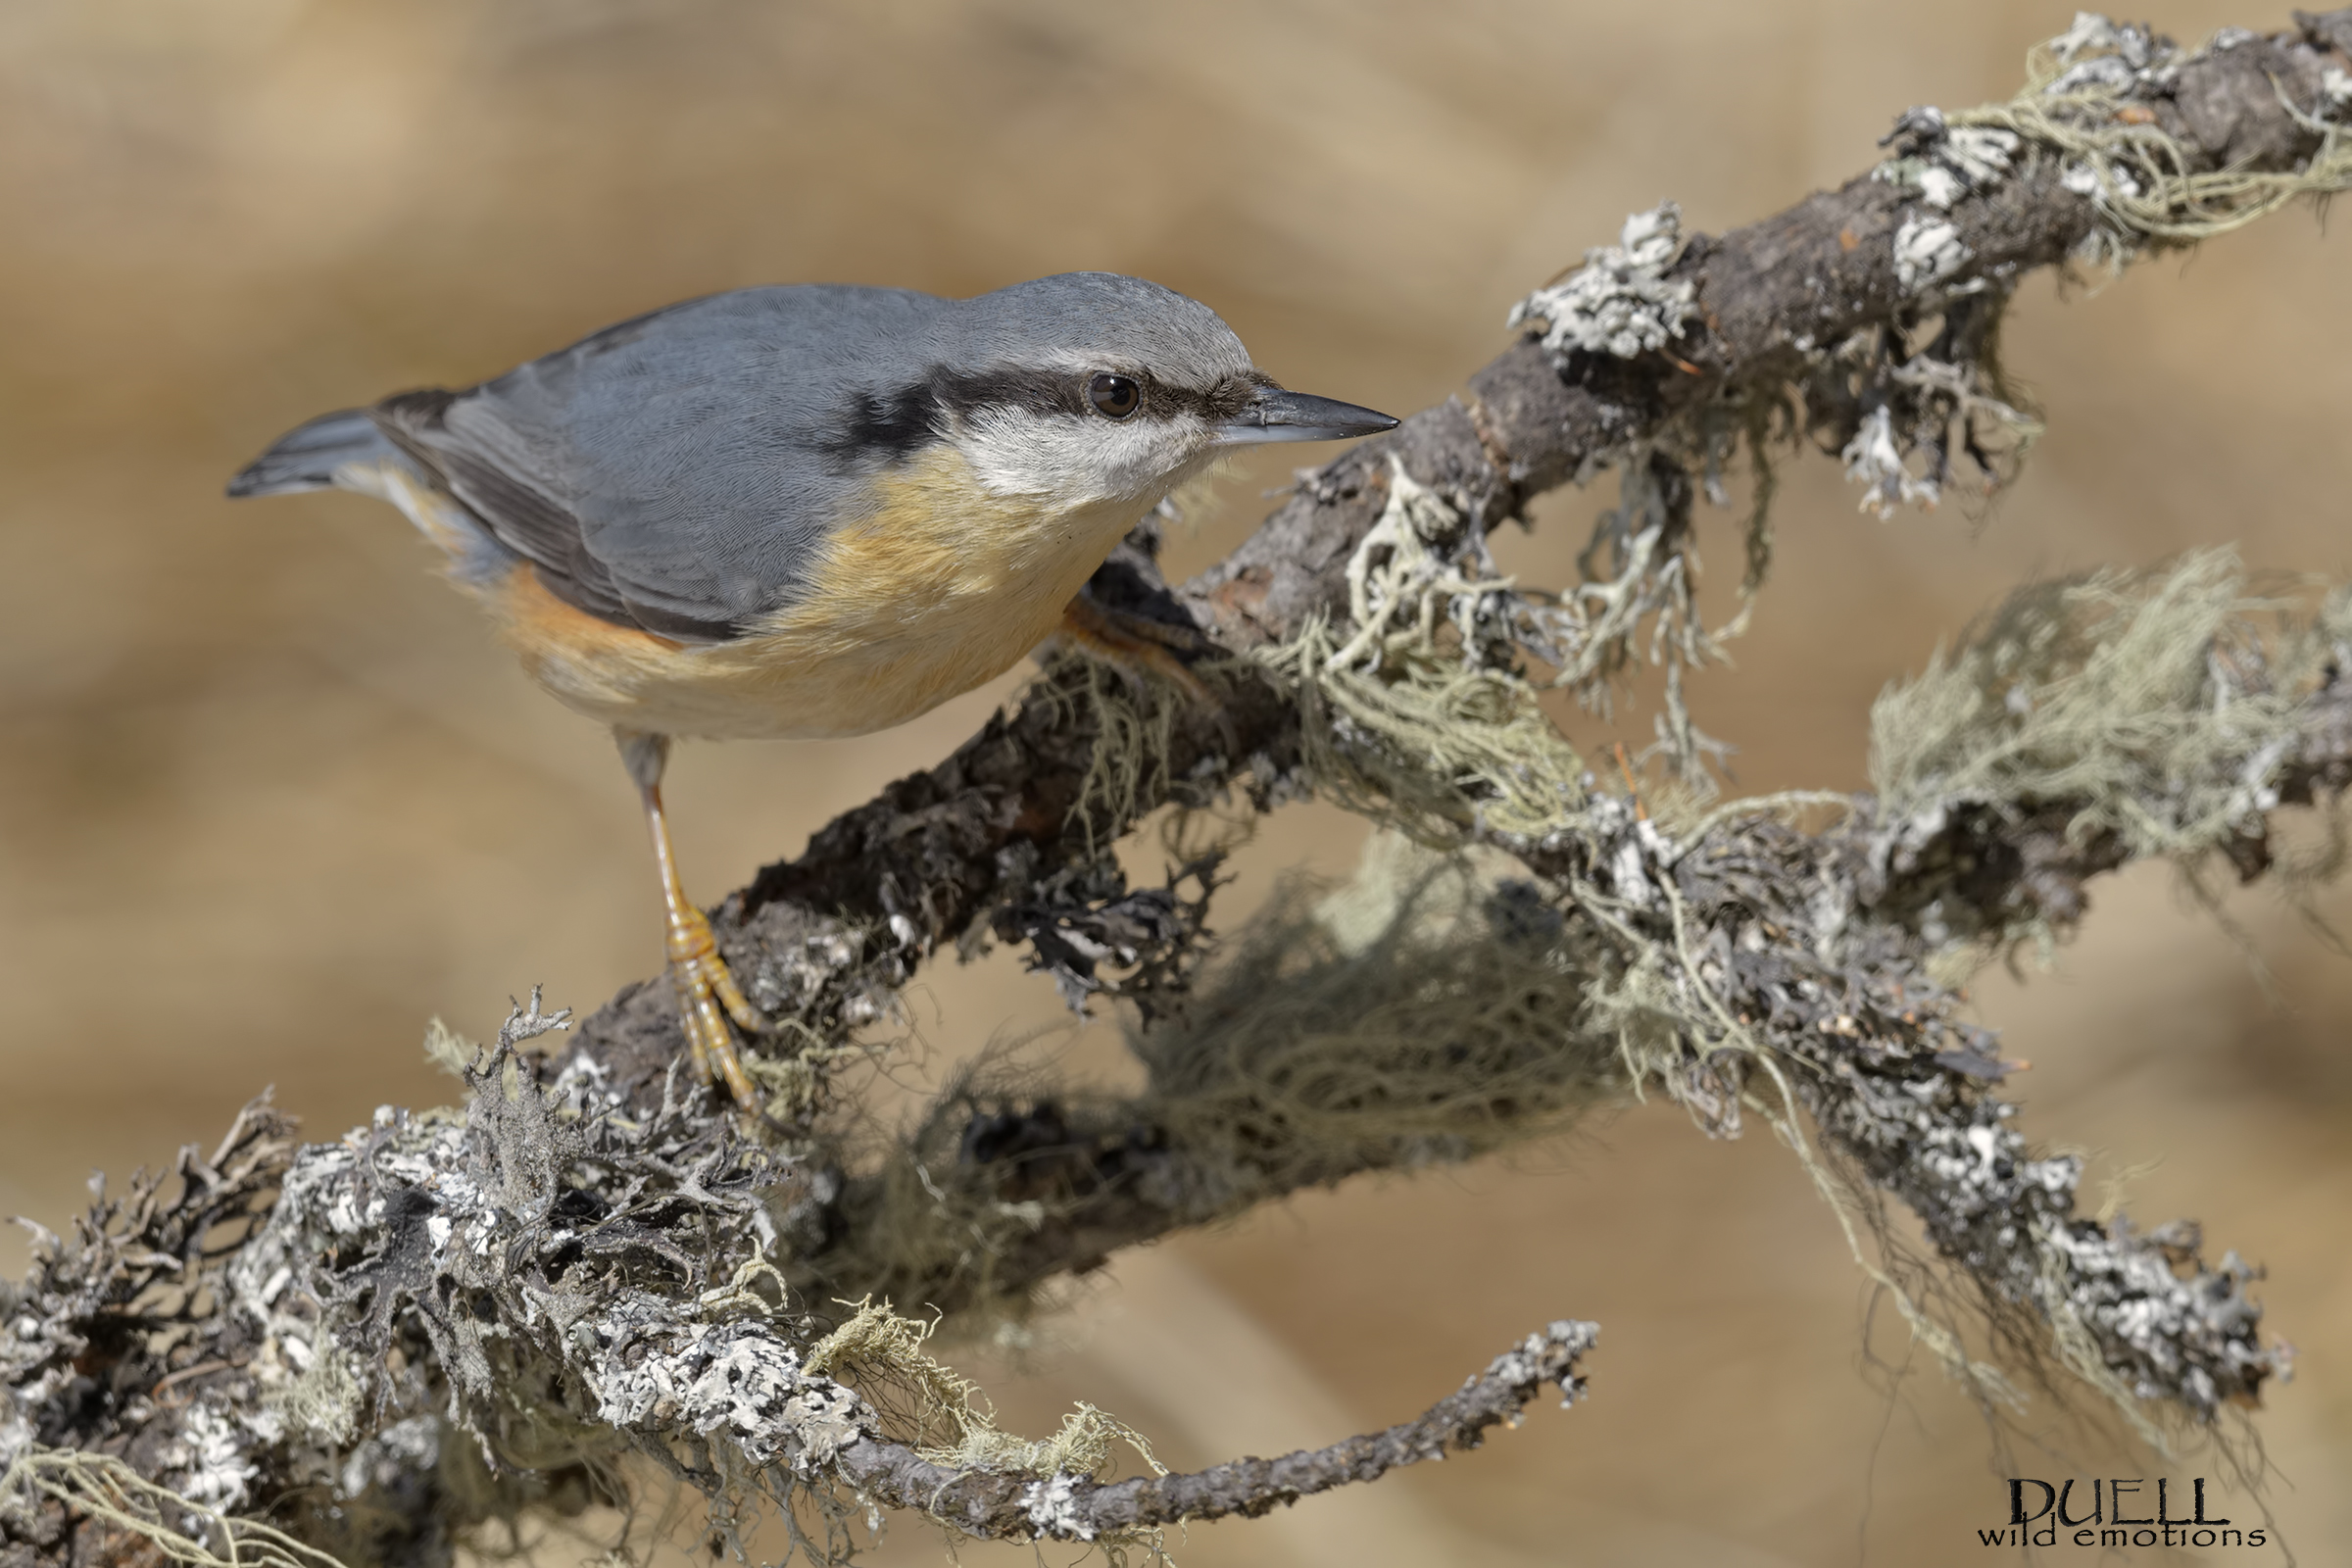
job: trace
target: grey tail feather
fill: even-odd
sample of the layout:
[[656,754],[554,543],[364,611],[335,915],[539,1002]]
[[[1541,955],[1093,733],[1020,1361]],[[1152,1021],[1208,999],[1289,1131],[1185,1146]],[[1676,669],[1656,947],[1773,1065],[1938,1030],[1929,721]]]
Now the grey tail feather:
[[368,410],[337,411],[312,419],[283,436],[230,480],[225,493],[234,498],[300,492],[331,487],[335,468],[352,462],[392,454],[394,449],[377,428]]

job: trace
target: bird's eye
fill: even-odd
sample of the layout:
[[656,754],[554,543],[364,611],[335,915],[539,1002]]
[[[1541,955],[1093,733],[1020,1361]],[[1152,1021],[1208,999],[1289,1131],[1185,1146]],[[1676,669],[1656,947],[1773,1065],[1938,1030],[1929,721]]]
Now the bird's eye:
[[1142,391],[1137,381],[1127,376],[1107,372],[1094,374],[1088,385],[1089,400],[1099,413],[1113,419],[1124,419],[1136,412],[1142,402]]

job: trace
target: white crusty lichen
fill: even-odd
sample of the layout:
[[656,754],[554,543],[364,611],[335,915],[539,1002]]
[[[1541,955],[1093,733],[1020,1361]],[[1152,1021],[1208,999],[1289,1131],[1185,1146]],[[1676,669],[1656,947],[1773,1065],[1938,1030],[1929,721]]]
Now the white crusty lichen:
[[[2031,95],[2041,100],[2086,100],[2099,107],[2114,99],[2144,96],[2169,88],[2178,73],[2178,49],[2142,25],[2117,24],[2101,14],[2079,11],[2069,31],[2046,45],[2049,59],[2059,69]],[[2137,141],[2158,139],[2154,131],[2129,129],[2068,138],[2059,177],[2063,188],[2107,208],[2117,202],[2137,202],[2145,193],[2146,181],[2135,173],[2125,156]]]
[[[2078,12],[2068,32],[2050,41],[2046,47],[2053,62],[2063,69],[2040,87],[2043,97],[2060,97],[2100,90],[2117,91],[2135,86],[2170,87],[2177,74],[2178,47],[2141,24],[2118,24],[2098,12]],[[2227,48],[2231,42],[2226,33],[2215,37],[2214,47]]]
[[1027,1484],[1022,1492],[1021,1508],[1038,1536],[1060,1540],[1092,1541],[1095,1534],[1092,1524],[1077,1505],[1076,1489],[1081,1478],[1067,1473],[1056,1473],[1047,1478]]
[[[1585,1381],[1575,1374],[1576,1361],[1596,1346],[1600,1325],[1588,1321],[1561,1319],[1550,1322],[1542,1334],[1530,1334],[1521,1345],[1493,1359],[1484,1375],[1486,1382],[1520,1387],[1553,1380],[1561,1392],[1563,1408],[1573,1407],[1588,1393]],[[1553,1351],[1564,1347],[1570,1353],[1564,1370],[1554,1376],[1547,1369],[1559,1360]]]
[[1993,126],[1950,125],[1941,111],[1931,106],[1907,110],[1886,141],[1905,141],[1909,150],[1875,167],[1872,178],[1917,190],[1928,207],[1946,211],[1965,195],[1988,189],[2007,177],[2023,140],[2016,132]]
[[1973,254],[1961,238],[1957,227],[1946,219],[1914,215],[1906,217],[1893,239],[1893,254],[1898,282],[1905,293],[1916,293],[1954,274]]
[[2061,173],[2061,185],[2072,193],[2100,201],[2117,199],[2133,200],[2143,194],[2140,185],[2128,169],[2110,162],[2081,162],[2067,165]]
[[175,1493],[202,1506],[233,1511],[247,1500],[249,1488],[260,1472],[249,1452],[266,1434],[252,1431],[238,1417],[206,1401],[191,1407],[181,1425],[179,1438],[167,1472]]
[[1914,474],[1909,468],[1906,456],[1895,440],[1891,409],[1883,405],[1863,416],[1855,435],[1841,452],[1848,480],[1864,486],[1859,508],[1885,517],[1904,504],[1933,509],[1940,499],[1940,489],[1934,477]]
[[598,1418],[617,1428],[656,1437],[678,1430],[729,1443],[757,1467],[786,1461],[804,1480],[819,1473],[845,1445],[858,1439],[873,1417],[855,1393],[828,1378],[805,1375],[798,1354],[766,1325],[756,1321],[681,1324],[639,1303],[604,1314],[594,1330],[601,1352],[584,1371],[599,1401]]
[[1633,214],[1626,220],[1618,245],[1589,249],[1584,265],[1514,306],[1505,324],[1515,328],[1532,320],[1545,323],[1540,342],[1555,355],[1577,350],[1630,359],[1658,349],[1684,334],[1685,321],[1693,314],[1694,283],[1666,274],[1683,248],[1680,206],[1668,200],[1651,211]]
[[2024,451],[2042,432],[2038,420],[1997,395],[1997,384],[1984,364],[1943,359],[1929,351],[1882,370],[1877,404],[1864,413],[1841,454],[1848,479],[1865,487],[1859,507],[1885,516],[1904,504],[1932,509],[1941,500],[1947,483],[1972,484],[1970,471],[1954,466],[1955,452],[1964,453],[1974,466],[1974,482],[1989,492],[2005,481],[2000,465]]
[[2009,172],[2012,159],[2020,145],[2020,139],[2015,133],[1995,127],[1964,126],[1952,128],[1938,156],[1974,187],[1990,184]]

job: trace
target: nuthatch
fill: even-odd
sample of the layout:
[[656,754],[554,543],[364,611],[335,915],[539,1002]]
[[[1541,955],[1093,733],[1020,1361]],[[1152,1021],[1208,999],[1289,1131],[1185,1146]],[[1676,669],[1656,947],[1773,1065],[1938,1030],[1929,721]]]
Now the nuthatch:
[[763,1031],[676,874],[659,788],[672,737],[840,737],[895,726],[995,677],[1054,633],[1127,664],[1168,661],[1148,634],[1079,595],[1087,580],[1150,509],[1227,451],[1255,443],[1354,438],[1396,426],[1385,414],[1278,388],[1214,312],[1161,286],[1118,274],[1071,272],[958,301],[899,289],[818,284],[746,289],[657,310],[465,391],[420,390],[313,419],[282,438],[227,486],[238,497],[340,487],[392,502],[448,557],[448,575],[488,609],[533,677],[568,707],[612,725],[643,802],[666,902],[668,968],[698,1070],[718,1075],[746,1109],[756,1102],[727,1025]]

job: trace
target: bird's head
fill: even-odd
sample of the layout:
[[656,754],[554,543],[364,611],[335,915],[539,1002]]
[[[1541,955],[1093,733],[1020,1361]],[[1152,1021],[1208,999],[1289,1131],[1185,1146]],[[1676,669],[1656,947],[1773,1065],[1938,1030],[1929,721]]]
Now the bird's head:
[[940,318],[924,386],[901,416],[958,448],[981,484],[1000,497],[1027,499],[1054,512],[1108,506],[1146,508],[1233,449],[1269,442],[1348,439],[1392,429],[1398,420],[1368,409],[1284,389],[1258,369],[1232,329],[1207,307],[1154,283],[1110,273],[1065,273],[956,303]]

